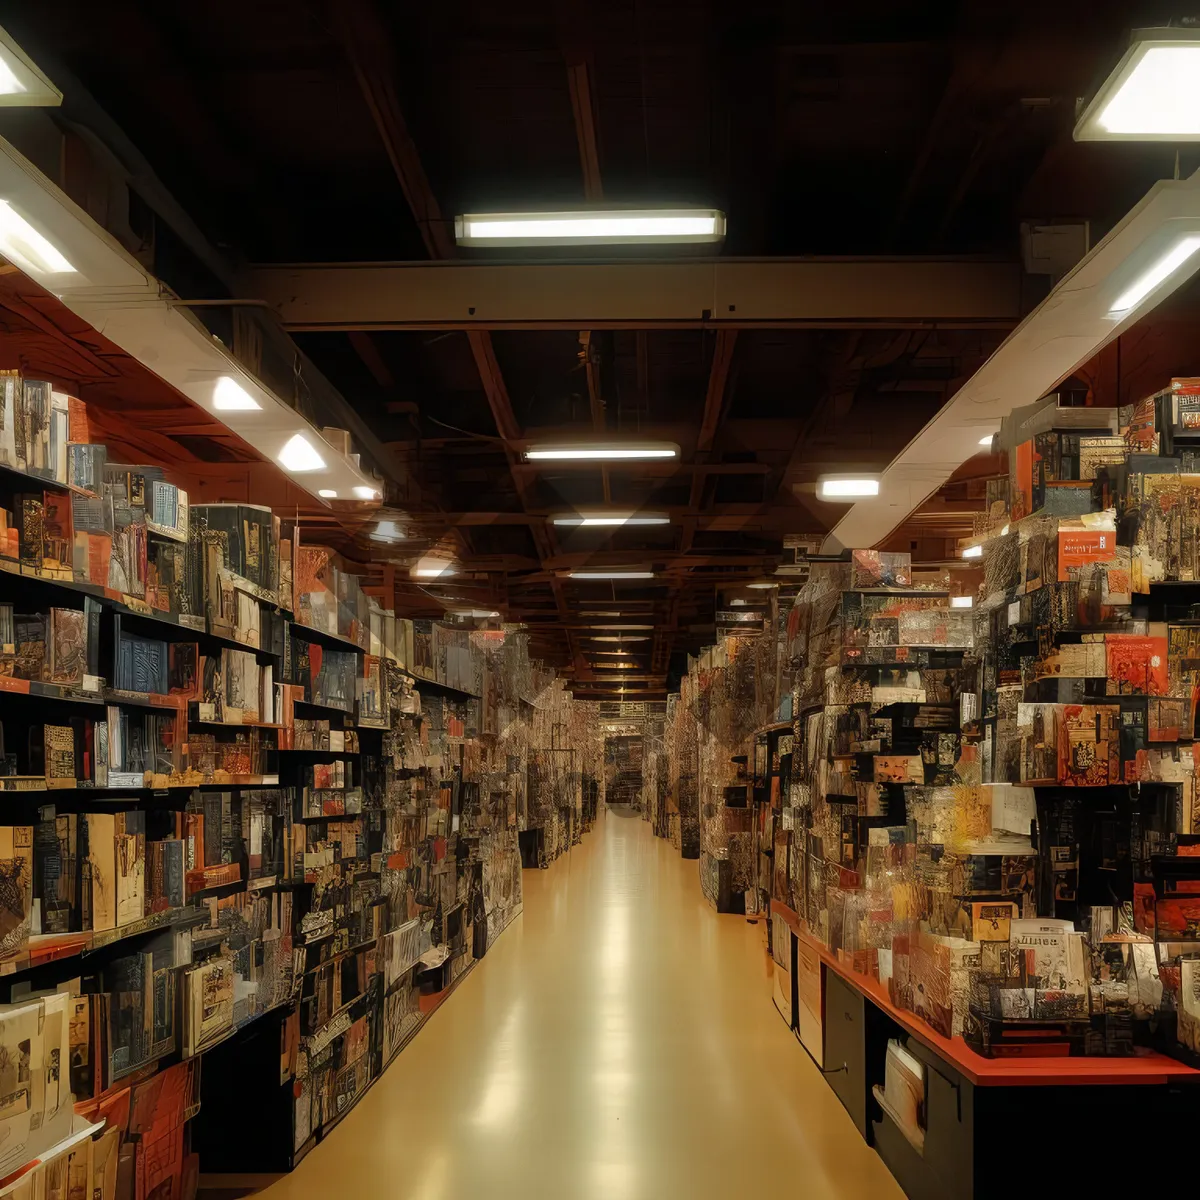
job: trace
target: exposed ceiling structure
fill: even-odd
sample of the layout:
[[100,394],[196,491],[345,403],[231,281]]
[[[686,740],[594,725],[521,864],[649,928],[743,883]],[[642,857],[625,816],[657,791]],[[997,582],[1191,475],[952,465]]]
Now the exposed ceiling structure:
[[[1196,168],[1166,147],[1075,144],[1075,107],[1118,56],[1129,27],[1158,15],[1106,0],[1054,4],[880,0],[852,7],[658,0],[391,6],[376,0],[214,0],[195,6],[74,0],[47,6],[0,4],[2,22],[65,91],[64,118],[114,150],[127,169],[131,200],[119,219],[159,275],[187,299],[237,300],[282,338],[284,330],[345,398],[389,485],[374,525],[343,519],[329,535],[371,568],[373,586],[412,612],[471,605],[529,624],[539,652],[573,676],[579,694],[662,696],[689,653],[712,641],[717,596],[773,571],[786,535],[825,535],[846,509],[815,497],[822,471],[882,469],[981,365],[1051,284],[1023,268],[1021,222],[1088,221],[1094,243],[1159,179]],[[724,247],[657,247],[657,254],[504,252],[455,246],[455,213],[582,204],[711,204],[728,216]],[[924,560],[944,560],[982,502],[982,482],[999,464],[981,453],[893,535]],[[680,446],[678,462],[578,467],[524,460],[528,443],[584,435],[662,439]],[[669,524],[611,529],[554,526],[554,513],[605,508],[668,514]],[[1155,369],[1118,351],[1115,377],[1100,364],[1082,384],[1112,397]],[[627,649],[632,669],[607,669],[599,623],[650,625]],[[456,564],[451,579],[412,581],[409,566],[433,547]],[[654,572],[650,580],[583,581],[570,573],[624,567]],[[118,132],[154,172],[153,186],[113,144]],[[86,155],[64,157],[64,174],[86,172]],[[112,229],[106,196],[88,208]]]

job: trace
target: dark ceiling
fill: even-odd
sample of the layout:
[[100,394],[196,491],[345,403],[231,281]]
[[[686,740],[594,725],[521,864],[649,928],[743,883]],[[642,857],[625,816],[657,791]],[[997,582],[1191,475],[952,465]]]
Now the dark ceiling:
[[[257,0],[50,2],[0,4],[0,21],[41,64],[78,79],[133,143],[206,236],[233,264],[489,258],[494,251],[455,251],[451,219],[459,211],[597,203],[712,204],[729,217],[725,256],[965,255],[1019,262],[1021,220],[1087,219],[1094,241],[1157,180],[1176,172],[1173,149],[1073,143],[1075,105],[1116,60],[1130,27],[1163,15],[1109,0],[811,4],[750,0],[729,6],[698,0],[467,0],[453,5]],[[449,537],[470,581],[456,587],[536,626],[542,652],[574,672],[580,693],[604,692],[612,681],[591,669],[582,612],[618,610],[656,625],[628,691],[659,694],[684,653],[710,642],[718,592],[772,568],[784,534],[821,534],[838,518],[811,490],[817,472],[833,465],[885,464],[999,343],[1005,330],[984,321],[965,326],[701,329],[295,331],[294,339],[353,405],[424,500],[395,515],[427,538]],[[681,469],[529,471],[513,443],[545,431],[663,436],[683,447]],[[670,528],[557,533],[544,518],[557,509],[606,504],[671,511]],[[567,569],[636,561],[660,572],[651,586],[584,584],[563,576]],[[1044,276],[1022,280],[1024,310],[1046,290]],[[161,265],[174,243],[161,230],[153,247]],[[937,538],[917,551],[940,557]]]

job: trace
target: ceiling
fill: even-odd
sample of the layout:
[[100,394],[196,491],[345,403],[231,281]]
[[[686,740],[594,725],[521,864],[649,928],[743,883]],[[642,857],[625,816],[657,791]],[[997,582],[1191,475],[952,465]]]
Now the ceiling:
[[[728,215],[724,256],[904,256],[1012,264],[1017,287],[1011,316],[727,320],[612,320],[564,328],[552,320],[370,321],[350,314],[324,327],[292,321],[292,339],[350,403],[390,479],[382,513],[407,538],[390,545],[349,524],[348,544],[410,611],[439,611],[444,596],[528,622],[539,652],[574,677],[577,694],[661,696],[694,651],[711,641],[718,598],[775,568],[784,536],[824,534],[844,510],[816,500],[815,477],[825,469],[883,467],[990,354],[1051,281],[1019,271],[1022,220],[1088,220],[1095,241],[1157,180],[1176,172],[1173,149],[1073,143],[1074,107],[1115,61],[1130,27],[1156,18],[1140,6],[1093,0],[927,3],[881,0],[850,6],[631,0],[386,5],[378,1],[209,0],[200,5],[74,2],[0,5],[0,20],[65,91],[64,120],[95,121],[71,85],[83,84],[234,273],[244,300],[254,300],[255,264],[444,260],[494,262],[498,252],[454,247],[455,212],[585,203],[715,205]],[[526,440],[590,433],[666,438],[682,447],[680,465],[535,471],[520,455]],[[134,177],[128,223],[170,286],[193,297],[228,298],[232,288],[197,261],[196,245],[140,206]],[[981,479],[999,464],[981,455],[897,537],[921,558],[943,559],[981,501]],[[608,506],[669,512],[669,527],[570,531],[546,523],[556,510]],[[603,671],[592,611],[654,626],[647,640],[628,645],[632,670]],[[414,549],[437,543],[459,564],[452,582],[416,586],[407,577]],[[583,583],[568,572],[621,565],[654,569],[652,581]]]

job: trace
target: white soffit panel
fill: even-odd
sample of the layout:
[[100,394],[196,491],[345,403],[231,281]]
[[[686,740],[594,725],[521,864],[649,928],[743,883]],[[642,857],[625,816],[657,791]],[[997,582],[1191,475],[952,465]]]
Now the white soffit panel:
[[[374,494],[379,483],[322,438],[319,430],[239,365],[233,356],[116,241],[5,140],[0,137],[0,199],[57,249],[71,269],[48,272],[23,263],[26,273],[91,326],[238,435],[278,466],[281,449],[299,432],[316,448],[325,466],[288,476],[317,499],[319,492],[332,492],[349,500],[357,487]],[[260,407],[231,410],[216,408],[217,381],[222,377],[233,379]]]
[[1187,180],[1159,182],[1003,342],[991,357],[947,403],[881,474],[879,496],[857,502],[844,514],[822,544],[822,553],[836,553],[845,548],[871,548],[884,539],[964,463],[980,452],[980,437],[998,429],[1002,418],[1012,410],[1040,399],[1189,279],[1200,266],[1200,252],[1182,257],[1171,273],[1146,290],[1137,304],[1125,312],[1112,311],[1119,298],[1143,291],[1139,284],[1188,239],[1200,235],[1200,175],[1199,171]]

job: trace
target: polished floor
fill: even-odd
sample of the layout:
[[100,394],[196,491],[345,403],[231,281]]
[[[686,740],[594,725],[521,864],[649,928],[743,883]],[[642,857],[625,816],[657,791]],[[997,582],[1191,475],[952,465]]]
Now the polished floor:
[[696,862],[685,862],[639,818],[610,810],[581,844],[546,871],[525,871],[524,911],[343,1123],[292,1172],[259,1194],[267,1200],[346,1196],[353,1200],[450,1200],[552,1197],[561,1200],[766,1200],[778,1196],[893,1199],[902,1195],[880,1159],[867,1146],[773,1006],[760,926],[713,912],[700,893]]

